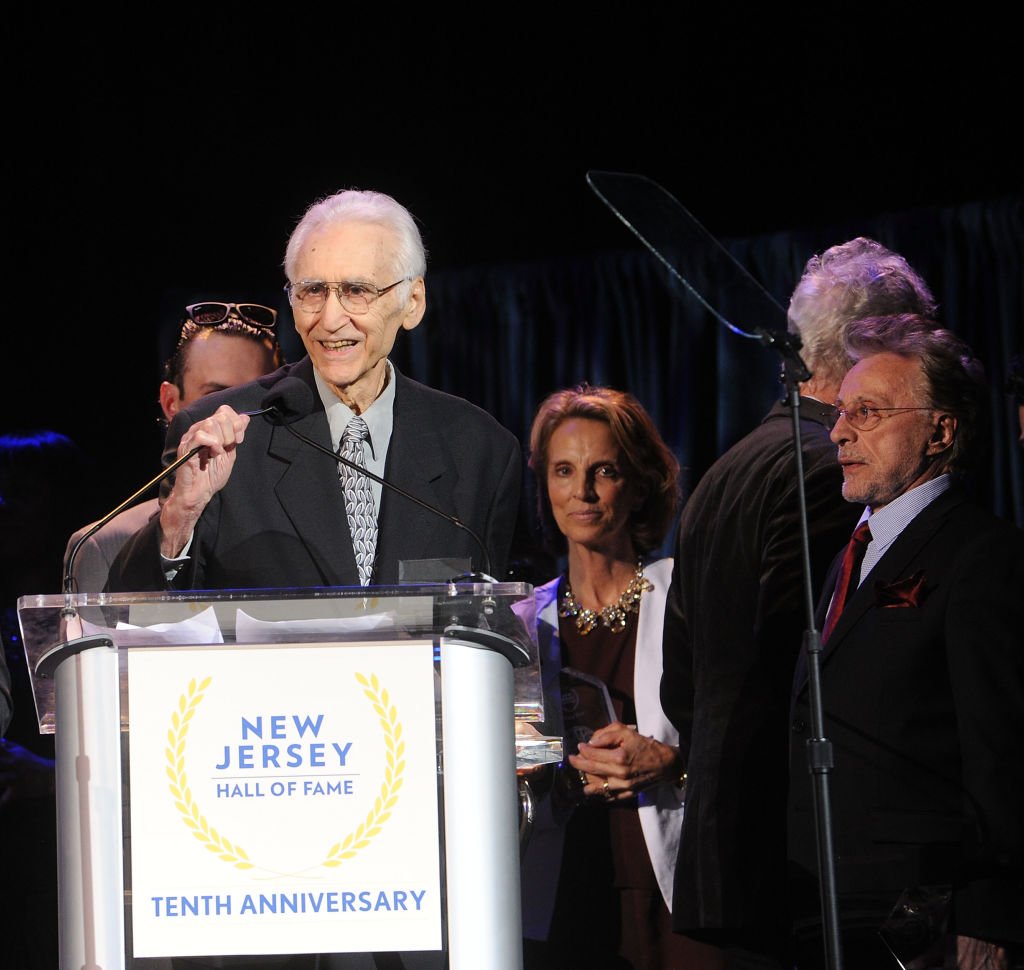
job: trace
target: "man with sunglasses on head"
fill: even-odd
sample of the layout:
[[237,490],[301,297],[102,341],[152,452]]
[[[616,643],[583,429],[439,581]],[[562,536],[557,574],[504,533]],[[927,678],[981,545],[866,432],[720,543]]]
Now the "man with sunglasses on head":
[[[283,360],[275,330],[277,310],[259,304],[207,302],[187,306],[175,349],[164,365],[164,378],[159,388],[159,401],[163,419],[169,423],[179,411],[208,394],[254,380],[281,366]],[[145,525],[159,510],[159,499],[155,497],[125,510],[79,545],[94,523],[77,530],[69,540],[65,554],[65,571],[73,553],[72,574],[77,592],[96,592],[104,590],[111,565],[129,537]]]
[[[908,966],[1005,970],[1019,965],[1024,926],[1024,533],[970,501],[960,481],[978,462],[990,392],[980,364],[958,338],[917,315],[859,320],[848,329],[845,343],[855,363],[841,384],[830,424],[843,475],[842,498],[864,508],[854,538],[834,562],[817,610],[822,642],[820,674],[825,736],[832,744],[831,798],[841,950],[847,970]],[[798,968],[824,967],[812,780],[803,766],[811,722],[806,669],[797,668],[792,721],[789,843]]]
[[[519,510],[522,453],[515,437],[486,412],[464,400],[418,384],[401,374],[387,358],[400,331],[416,328],[426,310],[425,250],[413,216],[392,198],[377,192],[346,190],[312,204],[293,231],[285,254],[286,287],[306,357],[263,380],[227,391],[182,410],[169,428],[167,459],[201,446],[203,450],[177,470],[174,484],[159,514],[127,546],[113,588],[243,588],[348,586],[399,582],[401,561],[464,559],[502,578]],[[266,407],[278,387],[302,392],[284,421],[271,415],[246,415]],[[444,514],[439,515],[321,453],[320,449],[343,456]],[[465,530],[444,517],[457,517]]]

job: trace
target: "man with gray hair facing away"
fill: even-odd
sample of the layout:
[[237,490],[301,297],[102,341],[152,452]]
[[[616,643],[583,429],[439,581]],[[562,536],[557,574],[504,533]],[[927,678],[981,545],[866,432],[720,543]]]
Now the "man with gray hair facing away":
[[[390,196],[371,191],[345,190],[311,204],[290,236],[285,255],[286,288],[306,356],[265,378],[213,395],[181,411],[169,427],[165,455],[167,461],[198,446],[199,452],[177,470],[172,488],[158,515],[130,541],[111,574],[112,589],[197,589],[386,585],[401,580],[400,563],[424,560],[470,560],[481,570],[503,578],[519,512],[522,453],[515,436],[479,407],[406,378],[388,359],[398,334],[418,327],[426,311],[426,253],[413,215]],[[290,428],[316,444],[312,446],[266,415],[251,417],[278,394]],[[353,470],[353,463],[415,497],[427,508]],[[321,449],[348,459],[340,468]]]

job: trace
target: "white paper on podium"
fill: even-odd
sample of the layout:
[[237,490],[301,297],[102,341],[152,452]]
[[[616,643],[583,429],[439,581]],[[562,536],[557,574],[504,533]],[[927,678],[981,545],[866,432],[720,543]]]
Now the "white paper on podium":
[[[190,643],[199,645],[222,644],[224,640],[214,609],[210,607],[191,618],[173,623],[161,623],[143,627],[122,622],[118,622],[115,628],[118,632],[115,639],[119,646],[131,647],[152,644],[173,644]],[[110,633],[110,627],[105,627],[82,620],[82,634],[87,635]]]
[[257,643],[280,642],[284,634],[291,633],[321,637],[342,636],[394,628],[395,618],[392,612],[384,612],[361,616],[316,618],[296,620],[269,621],[256,618],[239,609],[236,614],[236,639],[240,642]]
[[443,941],[433,641],[376,641],[198,649],[151,648],[129,651],[132,937],[135,956],[437,950]]

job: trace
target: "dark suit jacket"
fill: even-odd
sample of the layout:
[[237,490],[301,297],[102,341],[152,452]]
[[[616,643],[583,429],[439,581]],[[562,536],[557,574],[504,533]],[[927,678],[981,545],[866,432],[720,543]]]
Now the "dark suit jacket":
[[[336,462],[263,416],[251,420],[227,484],[207,506],[196,528],[188,562],[175,579],[175,587],[200,589],[359,585]],[[461,521],[479,536],[489,552],[491,573],[502,579],[519,508],[522,462],[518,440],[487,413],[464,400],[410,381],[395,370],[394,424],[383,478]],[[471,557],[475,568],[486,568],[478,545],[469,533],[385,487],[381,500],[374,584],[397,583],[399,560]],[[176,416],[168,431],[166,461],[173,458],[178,441],[190,425],[227,403],[239,411],[259,409],[271,388],[286,376],[298,377],[313,389],[314,410],[291,427],[332,451],[328,423],[314,383],[312,364],[306,357],[252,383],[204,397]],[[112,568],[109,589],[121,590],[165,588],[159,553],[159,524],[156,518],[127,544]]]
[[[76,592],[100,592],[106,587],[111,566],[127,541],[159,511],[159,499],[153,498],[127,508],[83,542],[76,555],[72,570]],[[96,523],[91,523],[77,530],[69,537],[64,556],[63,571],[66,575],[69,559],[81,539]]]
[[[808,621],[802,578],[801,540],[791,409],[777,404],[761,424],[714,463],[686,503],[681,517],[664,640],[663,707],[680,731],[683,751],[689,746],[686,804],[673,901],[673,928],[696,937],[772,951],[783,946],[788,925],[782,905],[785,885],[784,827],[787,789],[788,717],[794,665]],[[815,597],[836,548],[847,540],[860,513],[841,498],[842,477],[825,422],[826,407],[811,399],[801,399],[801,442],[811,538],[811,556]]]
[[[849,601],[822,653],[821,671],[825,737],[833,743],[835,764],[829,779],[841,921],[856,907],[883,919],[903,888],[931,884],[954,884],[954,932],[993,941],[1024,942],[1024,533],[967,501],[962,494],[952,490],[939,497],[906,527]],[[804,747],[810,724],[805,673],[797,680],[792,737],[792,790],[790,800],[790,852],[797,919],[818,920],[814,809]],[[818,605],[822,618],[835,581],[833,575]]]

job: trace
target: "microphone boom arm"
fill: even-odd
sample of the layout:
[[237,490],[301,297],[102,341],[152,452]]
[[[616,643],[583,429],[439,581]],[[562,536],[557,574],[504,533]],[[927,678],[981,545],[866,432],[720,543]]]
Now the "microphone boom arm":
[[[150,489],[156,485],[199,452],[205,446],[199,445],[181,456],[146,483],[119,505],[96,522],[79,538],[68,557],[61,590],[67,595],[74,593],[74,586],[73,566],[78,553],[83,544],[116,516],[139,499]],[[64,609],[71,609],[69,603]]]

